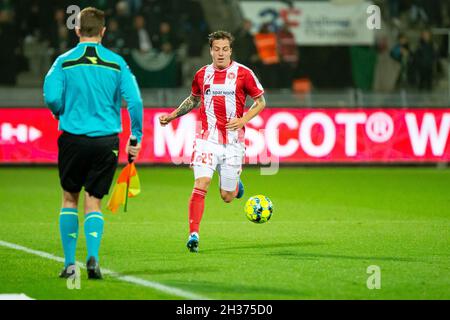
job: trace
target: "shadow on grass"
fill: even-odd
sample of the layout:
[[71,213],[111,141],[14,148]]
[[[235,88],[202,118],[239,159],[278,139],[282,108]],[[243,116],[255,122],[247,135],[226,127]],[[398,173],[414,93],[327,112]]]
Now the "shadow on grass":
[[327,244],[324,242],[314,242],[302,242],[280,243],[267,243],[251,244],[239,246],[234,246],[218,248],[204,249],[200,249],[200,253],[212,253],[216,252],[220,253],[224,251],[229,251],[245,249],[258,250],[262,250],[266,251],[269,249],[285,248],[294,247],[317,246]]
[[[272,243],[268,244],[263,243],[259,244],[253,244],[238,246],[234,246],[218,248],[215,248],[200,250],[200,253],[231,253],[234,251],[244,250],[248,249],[253,251],[244,254],[251,254],[255,252],[261,254],[272,256],[285,257],[291,259],[316,260],[326,258],[337,259],[360,260],[381,261],[404,262],[422,262],[420,260],[401,257],[379,256],[357,256],[334,254],[308,253],[302,252],[300,250],[305,247],[326,245],[326,242],[314,242],[309,242]],[[297,248],[299,250],[288,250]],[[276,250],[281,249],[283,250]]]
[[316,259],[328,258],[335,259],[362,260],[379,261],[405,262],[421,262],[420,260],[398,257],[388,257],[366,256],[355,256],[332,254],[325,254],[309,253],[305,253],[289,251],[282,252],[272,252],[268,255],[277,256],[290,258],[297,259],[309,259],[307,260]]

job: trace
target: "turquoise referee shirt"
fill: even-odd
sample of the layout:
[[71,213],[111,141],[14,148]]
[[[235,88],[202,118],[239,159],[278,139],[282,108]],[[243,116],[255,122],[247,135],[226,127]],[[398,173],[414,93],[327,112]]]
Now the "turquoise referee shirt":
[[50,108],[54,115],[59,116],[59,129],[74,134],[96,137],[114,134],[122,131],[120,110],[122,98],[126,101],[131,123],[131,132],[140,142],[142,138],[143,114],[143,104],[138,85],[134,76],[122,57],[107,49],[98,43],[90,42],[81,42],[73,49],[59,56],[45,77],[44,86],[44,101]]

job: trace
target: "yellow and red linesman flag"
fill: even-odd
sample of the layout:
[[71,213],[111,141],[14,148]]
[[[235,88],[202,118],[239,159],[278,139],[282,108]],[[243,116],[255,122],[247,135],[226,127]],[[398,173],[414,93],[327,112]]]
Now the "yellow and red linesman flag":
[[140,192],[140,183],[136,168],[134,162],[128,164],[122,169],[115,185],[111,196],[107,204],[107,208],[115,214],[119,206],[126,203],[127,199],[127,184],[128,186],[128,197],[133,197],[137,196]]

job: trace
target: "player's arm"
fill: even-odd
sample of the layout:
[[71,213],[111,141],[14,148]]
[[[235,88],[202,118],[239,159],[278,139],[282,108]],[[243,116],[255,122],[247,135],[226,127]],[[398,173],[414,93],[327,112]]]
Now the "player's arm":
[[128,141],[126,147],[126,153],[131,155],[133,160],[136,158],[141,148],[141,142],[143,134],[143,102],[141,97],[139,88],[135,77],[132,73],[127,64],[123,60],[121,68],[121,73],[120,86],[121,94],[124,99],[127,103],[127,108],[130,116],[131,124],[131,134],[136,137],[138,142],[136,146],[130,146]]
[[46,76],[44,82],[43,90],[44,94],[44,100],[51,110],[55,118],[58,119],[63,110],[64,104],[64,99],[65,77],[62,69],[61,60],[57,59],[54,63],[49,71]]
[[265,99],[263,95],[260,96],[254,99],[254,102],[247,113],[241,118],[235,118],[230,120],[226,125],[226,129],[231,130],[238,130],[242,128],[252,119],[257,115],[264,109],[266,104]]
[[188,113],[199,106],[201,101],[201,97],[192,94],[184,100],[177,109],[176,109],[171,113],[168,115],[163,115],[159,117],[160,123],[163,127],[169,123],[173,120],[182,116]]

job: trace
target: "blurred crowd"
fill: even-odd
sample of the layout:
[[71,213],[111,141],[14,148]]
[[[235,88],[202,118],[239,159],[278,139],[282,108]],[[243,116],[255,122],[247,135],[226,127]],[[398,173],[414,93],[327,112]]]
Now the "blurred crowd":
[[[284,25],[276,31],[270,23],[262,24],[256,33],[252,34],[252,23],[248,20],[244,20],[242,25],[234,32],[235,40],[233,51],[235,60],[253,69],[258,75],[262,83],[268,88],[290,88],[297,72],[299,57],[299,51],[296,43],[294,34],[290,31],[288,26]],[[281,78],[280,74],[284,75]]]
[[200,55],[209,31],[199,2],[194,0],[92,0],[88,1],[62,0],[49,0],[45,1],[31,0],[14,1],[10,0],[0,0],[0,40],[2,44],[0,67],[8,77],[0,77],[0,83],[14,85],[16,81],[17,74],[30,68],[26,47],[44,46],[45,50],[43,55],[48,56],[51,63],[57,56],[75,46],[78,40],[74,32],[66,27],[67,16],[66,9],[71,5],[76,4],[81,8],[92,6],[103,10],[106,14],[107,32],[102,44],[120,54],[126,55],[135,49],[143,53],[151,51],[169,53],[175,52],[184,43],[187,56],[196,56]]
[[[370,73],[371,65],[380,64],[379,73],[385,74],[377,79],[386,82],[379,87],[376,83],[375,75],[371,76],[369,87],[376,91],[394,91],[400,89],[431,91],[443,77],[448,80],[447,67],[449,55],[448,34],[433,35],[433,30],[437,28],[450,28],[450,1],[444,0],[374,0],[374,3],[381,7],[384,33],[388,39],[379,38],[374,46],[366,49],[372,50],[376,53],[362,60],[364,65],[358,68],[358,61],[352,61],[352,49],[362,49],[357,46],[343,48],[338,46],[305,47],[297,44],[295,37],[287,25],[279,27],[270,23],[263,24],[254,32],[250,21],[246,20],[235,32],[236,41],[234,49],[235,59],[255,69],[267,88],[293,88],[294,81],[305,80],[309,82],[322,83],[322,87],[331,86],[343,87],[348,86],[359,87],[354,75],[357,68],[364,73]],[[391,61],[386,62],[381,56],[386,53]]]
[[[380,1],[387,6],[386,10],[392,23],[396,25],[396,27],[400,28],[425,25],[430,26],[441,26],[444,22],[445,15],[443,5],[449,1],[435,0],[386,0],[388,1]],[[406,21],[401,18],[406,15],[407,17]]]
[[[384,34],[379,35],[374,46],[364,49],[374,52],[372,62],[365,58],[358,63],[353,61],[352,50],[362,48],[338,46],[306,47],[299,45],[288,26],[268,23],[252,27],[252,22],[244,19],[232,32],[235,37],[233,51],[234,59],[254,70],[266,88],[293,88],[293,84],[300,79],[307,79],[319,88],[361,87],[355,79],[355,72],[367,73],[370,64],[376,65],[368,82],[363,85],[376,91],[392,91],[405,88],[432,90],[446,73],[448,36],[435,36],[433,28],[450,28],[450,1],[442,0],[373,0],[382,9]],[[172,54],[178,58],[177,85],[188,86],[194,69],[203,64],[210,63],[207,47],[207,36],[210,31],[200,0],[49,0],[45,1],[33,0],[0,0],[0,40],[2,47],[0,54],[0,85],[16,85],[18,74],[41,67],[35,74],[44,74],[57,56],[76,45],[78,40],[74,32],[66,27],[67,16],[66,8],[74,3],[80,7],[94,6],[105,11],[107,19],[107,31],[102,44],[127,58],[131,52]],[[363,74],[361,78],[369,78]]]
[[374,91],[395,91],[403,89],[425,91],[447,87],[444,83],[448,82],[449,72],[448,30],[450,30],[450,1],[442,0],[375,0],[376,4],[380,5],[382,11],[384,27],[383,35],[378,37],[376,46],[380,66],[377,79],[374,86]]
[[391,49],[390,54],[392,58],[400,64],[400,69],[397,82],[399,88],[416,87],[421,90],[431,91],[433,84],[433,75],[438,59],[438,53],[432,41],[432,36],[429,30],[424,30],[421,34],[419,42],[414,51],[411,47],[408,38],[403,32],[398,37],[398,43]]
[[[392,89],[417,89],[423,91],[430,91],[436,86],[440,78],[449,78],[445,65],[449,64],[448,37],[445,31],[441,34],[435,31],[439,29],[450,28],[450,1],[434,0],[379,0],[384,16],[384,20],[389,28],[390,35],[379,39],[377,46],[380,53],[386,53],[394,61],[395,79]],[[386,37],[396,37],[389,47],[386,43]]]
[[[94,6],[105,11],[107,31],[103,40],[103,45],[127,58],[134,49],[142,53],[151,52],[176,53],[183,45],[185,58],[201,56],[207,43],[207,36],[210,31],[199,1],[191,0],[94,0],[90,1],[52,0],[45,1],[31,0],[14,1],[10,0],[0,0],[0,39],[2,46],[1,70],[9,76],[0,78],[0,83],[14,85],[20,72],[30,70],[30,61],[41,63],[44,58],[30,60],[27,48],[37,48],[33,52],[39,51],[42,56],[47,57],[49,64],[58,56],[76,45],[78,40],[74,32],[68,29],[66,25],[68,15],[66,9],[74,3],[80,7]],[[298,51],[294,36],[287,27],[272,31],[270,24],[264,24],[256,34],[252,33],[252,23],[247,20],[235,30],[231,30],[236,38],[234,46],[234,59],[255,69],[267,88],[290,87],[298,62]],[[279,77],[279,72],[283,72],[286,77]]]

